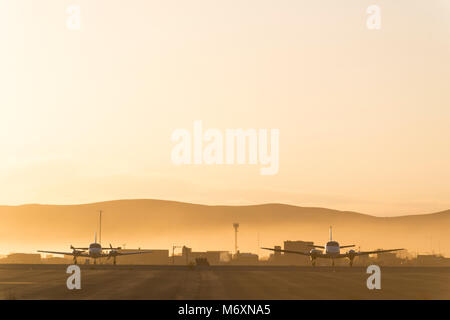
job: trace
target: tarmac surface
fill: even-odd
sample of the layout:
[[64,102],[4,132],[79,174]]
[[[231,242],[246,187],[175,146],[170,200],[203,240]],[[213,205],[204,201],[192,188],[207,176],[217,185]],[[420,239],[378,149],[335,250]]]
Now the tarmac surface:
[[66,273],[67,265],[0,265],[0,299],[122,299],[190,299],[261,299],[265,300],[294,299],[450,299],[450,267],[381,267],[381,290],[368,290],[366,283],[369,276],[365,267],[315,267],[255,266],[222,266],[200,267],[174,266],[149,266],[101,265],[81,266],[81,290],[68,290],[66,284],[67,278],[71,275]]

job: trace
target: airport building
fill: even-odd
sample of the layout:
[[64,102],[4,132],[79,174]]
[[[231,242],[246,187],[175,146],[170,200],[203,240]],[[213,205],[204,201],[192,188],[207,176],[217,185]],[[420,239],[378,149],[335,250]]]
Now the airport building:
[[416,265],[427,266],[450,266],[450,258],[446,258],[441,255],[431,254],[421,254],[423,255],[418,254],[416,259],[415,262]]
[[257,254],[249,253],[242,253],[238,251],[234,256],[233,254],[233,258],[230,262],[230,264],[237,265],[255,265],[259,263],[259,258]]
[[206,259],[210,265],[217,265],[225,263],[230,261],[230,255],[228,251],[208,251],[200,252],[192,251],[192,249],[186,246],[182,246],[182,256],[172,256],[171,263],[180,265],[195,264],[197,259]]
[[42,262],[41,259],[41,255],[39,254],[18,253],[13,253],[8,255],[4,258],[0,260],[0,263],[13,264],[39,264]]
[[58,257],[52,256],[54,255],[47,254],[45,257],[41,258],[42,263],[47,264],[71,264],[73,260],[72,258],[67,258],[56,256]]
[[[315,243],[308,241],[284,241],[284,250],[295,251],[305,252],[309,252],[314,244]],[[285,259],[287,263],[297,265],[305,265],[310,264],[310,260],[309,257],[297,254],[289,253],[284,254],[286,255]]]
[[[119,251],[124,253],[129,252],[134,252],[142,250],[143,251],[153,251],[150,253],[139,254],[131,255],[119,256],[116,258],[117,264],[126,265],[165,265],[169,264],[169,250],[162,249],[123,249]],[[106,260],[105,258],[101,259],[109,263],[113,263],[113,259]]]
[[[169,264],[169,250],[163,249],[144,249],[121,249],[120,252],[152,251],[151,253],[147,253],[132,255],[118,256],[116,259],[117,264],[124,265],[165,265]],[[77,257],[78,264],[93,264],[94,262],[93,258],[81,257]],[[113,258],[108,259],[105,257],[97,259],[97,264],[113,264]],[[66,255],[63,257],[68,260],[72,263],[74,256]],[[108,253],[105,250],[104,253]]]
[[368,266],[374,263],[370,257],[369,255],[360,255],[362,256],[357,256],[354,261],[354,265],[357,266]]
[[398,257],[396,252],[383,252],[385,253],[380,253],[376,254],[376,258],[375,263],[381,266],[398,265],[402,264],[403,259],[399,257]]
[[[286,253],[274,251],[269,258],[268,263],[278,265],[310,265],[310,259],[308,256],[304,256],[299,254],[291,253]],[[309,241],[291,241],[287,240],[289,241],[284,241],[284,250],[305,252],[309,252],[314,244],[313,242]],[[274,249],[276,250],[280,250],[282,246],[275,246]]]

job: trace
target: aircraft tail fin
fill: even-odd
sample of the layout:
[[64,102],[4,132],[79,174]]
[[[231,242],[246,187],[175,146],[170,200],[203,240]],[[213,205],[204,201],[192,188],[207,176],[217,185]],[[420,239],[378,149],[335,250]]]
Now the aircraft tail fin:
[[95,231],[95,243],[97,243],[97,233]]
[[332,226],[330,226],[329,231],[329,235],[330,239],[328,240],[332,241]]

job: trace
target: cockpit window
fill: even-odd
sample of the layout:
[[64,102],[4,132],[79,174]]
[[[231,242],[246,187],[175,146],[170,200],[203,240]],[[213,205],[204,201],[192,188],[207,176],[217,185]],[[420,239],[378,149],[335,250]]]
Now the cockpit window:
[[327,243],[327,246],[335,246],[335,247],[339,246],[337,242],[333,241],[331,241]]
[[90,248],[101,248],[101,245],[97,243],[94,243],[90,245]]

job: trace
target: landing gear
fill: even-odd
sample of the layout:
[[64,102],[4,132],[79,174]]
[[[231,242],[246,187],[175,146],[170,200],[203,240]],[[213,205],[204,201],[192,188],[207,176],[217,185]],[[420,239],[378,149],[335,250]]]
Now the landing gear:
[[116,257],[114,257],[113,260],[113,265],[116,265]]
[[335,262],[333,258],[332,260],[332,267],[336,266],[335,265]]
[[94,259],[94,265],[98,264],[97,263],[97,261],[98,260]]
[[77,259],[75,256],[73,259],[73,264],[76,265],[77,265]]
[[353,259],[350,259],[349,264],[351,268],[353,265]]
[[311,262],[313,267],[317,266],[316,265],[316,262],[314,258]]

